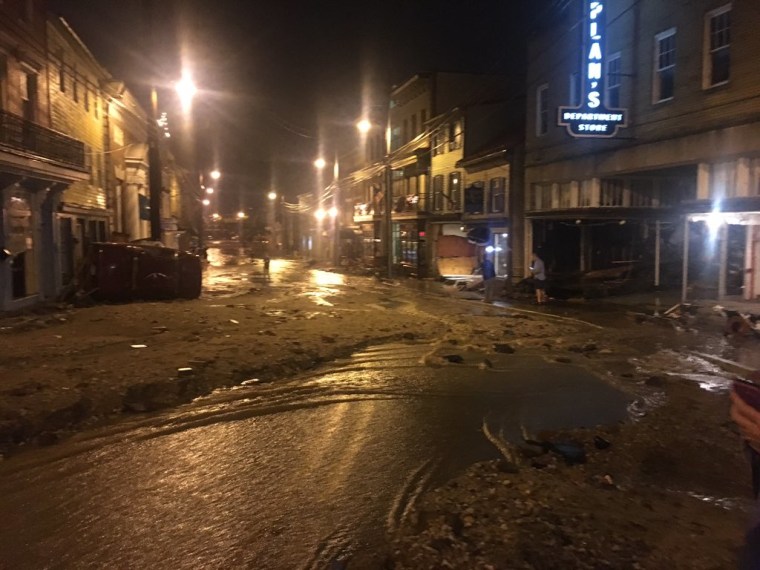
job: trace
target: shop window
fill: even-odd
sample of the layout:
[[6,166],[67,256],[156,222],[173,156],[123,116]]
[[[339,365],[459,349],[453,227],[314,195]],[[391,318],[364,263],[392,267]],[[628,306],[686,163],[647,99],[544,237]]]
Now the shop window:
[[536,133],[539,137],[548,133],[549,117],[548,84],[545,84],[538,87],[536,93]]
[[730,54],[731,34],[731,3],[706,14],[705,31],[705,41],[706,45],[704,66],[705,88],[720,85],[729,82],[731,62]]
[[14,299],[22,298],[37,293],[37,284],[32,211],[27,195],[20,193],[15,193],[11,195],[6,214],[7,230],[7,236],[5,246],[11,253],[12,257],[10,261],[11,273],[11,294]]
[[456,150],[462,148],[463,131],[462,124],[462,120],[456,120],[449,125],[449,150]]
[[569,95],[570,105],[574,107],[581,105],[582,89],[582,82],[581,77],[579,72],[575,72],[570,75],[569,80]]
[[64,53],[61,48],[58,53],[59,64],[58,71],[58,79],[59,89],[61,93],[66,91],[65,62],[65,57]]
[[449,174],[449,211],[457,212],[461,211],[462,205],[462,199],[461,176],[460,172],[454,172]]
[[672,28],[655,36],[655,44],[653,90],[653,99],[655,103],[669,100],[673,98],[674,94],[676,67],[676,29]]
[[443,207],[444,179],[443,175],[437,175],[433,177],[433,210],[437,212],[443,211]]
[[613,109],[621,108],[621,86],[622,82],[621,67],[621,57],[619,53],[610,56],[607,61],[606,90],[606,100],[608,108]]
[[490,213],[504,213],[506,204],[506,177],[497,177],[491,179],[489,183],[490,207]]
[[481,181],[477,181],[465,189],[464,204],[465,213],[470,214],[480,214],[484,213],[485,195],[485,184]]

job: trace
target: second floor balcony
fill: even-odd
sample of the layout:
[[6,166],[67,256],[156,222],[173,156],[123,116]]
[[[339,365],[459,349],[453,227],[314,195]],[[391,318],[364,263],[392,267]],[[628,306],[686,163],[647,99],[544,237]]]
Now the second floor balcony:
[[85,169],[85,151],[83,142],[24,119],[19,116],[0,110],[0,149],[6,148],[32,155],[37,158],[62,165],[79,169]]

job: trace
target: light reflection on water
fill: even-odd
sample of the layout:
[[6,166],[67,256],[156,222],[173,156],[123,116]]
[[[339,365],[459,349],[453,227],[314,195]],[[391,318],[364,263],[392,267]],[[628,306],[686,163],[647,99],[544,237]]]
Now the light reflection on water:
[[345,276],[341,274],[328,272],[319,270],[313,270],[311,273],[311,279],[312,283],[318,286],[324,287],[341,285],[345,285]]

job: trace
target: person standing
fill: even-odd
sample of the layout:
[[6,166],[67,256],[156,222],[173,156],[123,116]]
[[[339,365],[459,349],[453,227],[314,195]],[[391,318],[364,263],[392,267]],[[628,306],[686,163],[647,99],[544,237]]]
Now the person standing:
[[544,262],[536,252],[533,252],[532,257],[532,262],[530,268],[531,273],[533,277],[533,281],[536,295],[536,302],[539,304],[547,304],[546,285],[546,275]]
[[480,267],[483,279],[484,289],[484,301],[489,303],[493,301],[498,281],[496,275],[495,267],[492,261],[486,256],[484,256],[481,263]]
[[263,259],[263,264],[264,274],[267,279],[270,275],[270,262],[271,260],[269,255],[267,254],[266,253]]

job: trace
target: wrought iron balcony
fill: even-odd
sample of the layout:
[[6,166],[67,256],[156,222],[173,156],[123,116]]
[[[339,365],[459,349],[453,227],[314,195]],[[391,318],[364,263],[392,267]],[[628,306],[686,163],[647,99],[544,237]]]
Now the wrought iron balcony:
[[26,120],[19,116],[0,110],[0,145],[35,155],[48,160],[79,168],[85,168],[84,142],[80,141],[34,123]]

